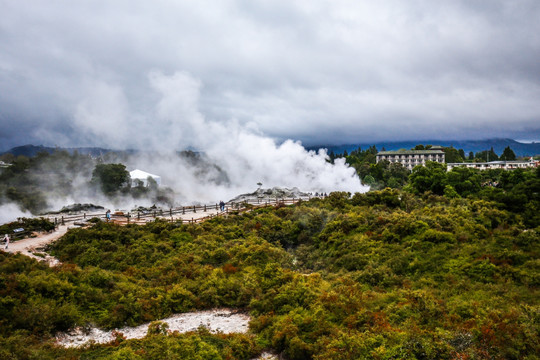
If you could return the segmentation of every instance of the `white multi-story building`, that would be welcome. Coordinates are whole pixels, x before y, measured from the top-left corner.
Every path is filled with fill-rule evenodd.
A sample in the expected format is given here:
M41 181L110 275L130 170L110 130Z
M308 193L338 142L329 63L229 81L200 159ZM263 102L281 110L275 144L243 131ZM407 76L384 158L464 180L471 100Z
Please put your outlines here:
M415 166L420 165L425 166L427 161L432 161L441 163L445 163L445 154L442 147L434 146L427 150L407 150L403 149L395 151L382 151L377 154L376 159L377 163L383 160L389 161L391 163L400 163L411 171Z
M530 160L524 161L495 161L487 162L465 163L447 163L447 171L453 170L452 168L461 166L471 168L482 170L493 169L501 169L510 170L514 169L523 168L538 167L540 162L530 158Z

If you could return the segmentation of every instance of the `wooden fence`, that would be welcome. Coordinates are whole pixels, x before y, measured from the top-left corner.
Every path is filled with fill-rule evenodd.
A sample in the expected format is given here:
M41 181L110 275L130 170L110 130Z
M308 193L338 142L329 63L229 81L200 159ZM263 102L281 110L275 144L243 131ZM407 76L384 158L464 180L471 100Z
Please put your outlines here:
M322 197L316 196L308 196L310 197L292 198L287 198L271 200L255 200L239 202L226 202L224 211L221 211L219 204L186 206L171 208L168 210L161 209L132 212L119 211L110 213L110 221L114 223L125 224L143 224L158 219L186 223L199 223L215 217L227 215L233 213L245 212L257 208L270 206L289 205L299 202ZM73 224L81 224L85 223L92 218L98 218L107 222L106 213L84 213L76 215L70 215L48 216L48 220L58 225ZM197 216L195 215L201 213L213 212L205 216ZM193 215L190 220L189 216L190 212Z

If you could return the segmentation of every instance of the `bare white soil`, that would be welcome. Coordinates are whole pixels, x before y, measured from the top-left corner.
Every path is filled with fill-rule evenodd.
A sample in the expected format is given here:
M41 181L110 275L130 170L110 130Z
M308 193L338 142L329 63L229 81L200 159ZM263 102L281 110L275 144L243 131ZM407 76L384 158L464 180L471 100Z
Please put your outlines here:
M167 323L171 332L176 331L183 333L197 330L198 327L203 326L207 328L212 332L233 333L245 333L248 329L249 316L245 314L236 312L230 309L215 309L205 311L177 314L159 321ZM128 327L107 331L94 328L87 332L82 329L78 328L66 333L56 335L57 343L65 347L75 347L80 346L90 341L98 343L108 343L115 339L113 332L122 333L126 339L142 338L147 335L148 327L149 323L134 327Z
M252 360L277 360L279 359L277 355L267 352L263 352L260 356Z

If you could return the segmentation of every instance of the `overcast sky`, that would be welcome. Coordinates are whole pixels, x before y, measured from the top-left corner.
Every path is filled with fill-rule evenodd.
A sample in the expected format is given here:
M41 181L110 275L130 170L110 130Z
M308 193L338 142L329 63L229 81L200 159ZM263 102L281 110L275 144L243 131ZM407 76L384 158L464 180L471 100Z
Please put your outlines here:
M144 144L174 147L196 146L193 134L208 126L238 126L280 141L287 139L300 140L304 145L356 143L396 140L510 138L540 140L540 0L412 0L408 1L316 0L221 0L217 1L148 0L0 0L0 150L27 143L64 146L139 147Z

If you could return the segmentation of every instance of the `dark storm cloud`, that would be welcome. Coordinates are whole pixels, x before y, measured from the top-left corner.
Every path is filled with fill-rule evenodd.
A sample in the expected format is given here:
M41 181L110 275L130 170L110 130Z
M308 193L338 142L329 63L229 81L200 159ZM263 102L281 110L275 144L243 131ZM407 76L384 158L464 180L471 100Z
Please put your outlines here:
M234 120L250 129L279 139L294 138L309 143L350 143L391 139L516 137L537 139L540 135L540 21L540 3L536 0L510 1L369 1L180 1L28 1L0 0L0 101L1 149L25 143L42 143L50 145L95 145L121 148L145 145L176 147L188 146L203 118L218 122ZM170 91L179 93L172 110L164 100ZM175 118L159 116L164 107L179 114ZM181 88L176 87L175 74L184 74Z

